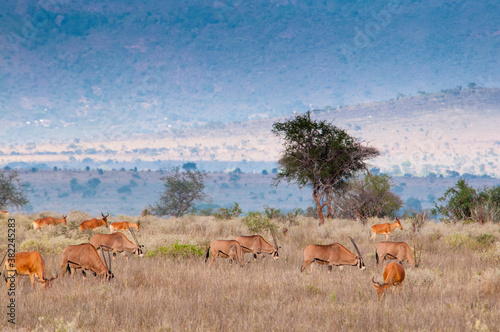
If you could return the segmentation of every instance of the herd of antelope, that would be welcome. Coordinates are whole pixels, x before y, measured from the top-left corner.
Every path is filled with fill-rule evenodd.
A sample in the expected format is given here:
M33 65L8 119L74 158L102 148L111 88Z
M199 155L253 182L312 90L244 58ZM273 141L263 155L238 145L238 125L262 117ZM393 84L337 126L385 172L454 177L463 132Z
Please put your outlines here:
M61 267L63 277L67 271L73 278L77 269L81 269L84 279L87 271L106 280L111 280L114 276L111 270L111 262L118 253L123 253L128 260L127 252L143 257L143 245L139 244L135 232L140 230L140 223L130 223L126 221L112 223L109 227L111 234L94 234L88 243L67 246L62 253ZM244 254L251 253L256 261L259 255L264 259L266 254L277 260L279 256L279 248L274 232L272 232L274 246L265 240L261 235L239 236L231 240L216 240L211 243L206 252L205 263L212 253L211 266L215 265L216 257L229 258L231 263L235 260L240 266L244 266ZM402 283L405 278L405 270L402 264L407 263L418 268L418 263L409 245L404 242L384 242L377 243L375 253L377 267L387 260L394 260L398 261L387 264L384 270L382 283L376 282L374 275L372 281L373 285L377 290L379 297L391 286L398 286L400 292ZM357 255L353 253L341 244L335 243L324 245L310 245L305 248L303 254L303 266L299 269L302 273L309 265L309 273L313 272L313 263L327 265L329 273L335 265L342 269L344 265L357 267L362 270L367 269L360 251L353 238L349 237L356 251ZM44 261L38 251L15 253L15 267L6 259L4 270L4 277L7 283L14 274L30 276L32 289L35 281L40 282L44 288L50 286L51 281L57 278L58 274L49 278L46 277ZM371 228L371 239L375 239L377 234L385 234L387 240L391 232L397 227L403 229L398 218L394 223L375 224ZM67 225L67 215L59 219L51 217L41 218L33 221L33 228L38 231L48 226L61 224ZM107 219L110 215L101 213L102 219L95 218L81 222L79 227L80 231L91 230L101 226L108 227ZM136 243L129 240L120 230L129 231Z

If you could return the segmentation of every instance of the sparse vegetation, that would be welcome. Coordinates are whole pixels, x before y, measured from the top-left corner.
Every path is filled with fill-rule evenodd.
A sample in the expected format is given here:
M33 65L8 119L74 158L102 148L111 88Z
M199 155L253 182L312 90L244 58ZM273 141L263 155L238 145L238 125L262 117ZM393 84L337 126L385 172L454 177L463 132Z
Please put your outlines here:
M290 225L287 236L280 239L280 259L246 264L242 269L221 259L214 268L204 264L204 252L213 239L229 239L248 232L247 226L238 218L221 222L212 217L194 217L172 218L120 216L131 221L141 217L141 232L137 234L140 243L145 245L145 258L133 256L127 262L120 254L113 263L114 280L106 282L89 275L85 282L79 273L73 278L60 275L60 249L70 242L86 242L86 236L77 230L60 226L37 232L30 227L34 216L16 216L17 234L25 250L40 249L49 275L59 273L51 288L43 291L38 286L32 291L28 277L20 277L16 295L16 328L30 330L91 330L96 331L117 330L243 330L249 328L262 331L277 330L297 331L356 330L385 331L395 329L408 331L421 330L475 330L477 326L484 330L495 330L500 324L498 293L500 289L500 246L498 224L427 223L418 236L425 245L420 268L406 267L406 277L401 294L388 292L380 302L371 283L371 276L381 277L382 269L377 269L373 255L374 245L367 236L369 226L346 220L336 220L317 229L317 219L299 216L296 224ZM329 273L325 267L317 266L311 274L298 272L302 262L302 251L307 244L340 242L353 250L347 236L353 237L364 257L367 271L349 267ZM394 241L410 242L411 220L402 220L404 230L394 234ZM71 210L67 220L75 223L86 217L86 213ZM4 318L0 323L0 329L7 331L13 328ZM0 302L7 303L7 292L0 292ZM0 220L0 232L5 234L7 223ZM51 239L49 244L37 247L43 238ZM368 224L379 223L379 219L370 219ZM5 244L0 244L0 249L5 251Z

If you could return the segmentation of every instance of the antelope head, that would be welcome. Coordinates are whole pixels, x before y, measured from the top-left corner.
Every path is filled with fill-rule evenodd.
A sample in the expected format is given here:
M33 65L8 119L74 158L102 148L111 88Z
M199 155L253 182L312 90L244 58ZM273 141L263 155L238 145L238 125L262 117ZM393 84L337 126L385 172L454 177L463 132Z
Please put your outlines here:
M375 274L372 278L372 281L373 285L377 290L378 296L381 297L386 289L391 286L391 280L389 277L388 282L384 283L380 283L375 281Z

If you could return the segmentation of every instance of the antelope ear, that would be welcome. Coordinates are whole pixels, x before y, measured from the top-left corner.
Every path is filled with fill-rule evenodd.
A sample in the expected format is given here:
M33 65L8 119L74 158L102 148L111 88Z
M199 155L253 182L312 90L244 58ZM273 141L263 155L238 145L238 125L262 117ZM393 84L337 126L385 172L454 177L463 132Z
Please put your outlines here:
M377 289L379 289L379 286L375 284L371 284Z

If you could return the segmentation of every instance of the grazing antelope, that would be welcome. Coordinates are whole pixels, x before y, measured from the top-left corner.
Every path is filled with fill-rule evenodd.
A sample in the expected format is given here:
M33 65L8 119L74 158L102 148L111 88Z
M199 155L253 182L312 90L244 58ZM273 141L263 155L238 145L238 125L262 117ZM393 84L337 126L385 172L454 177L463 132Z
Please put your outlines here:
M90 270L95 274L107 280L110 280L115 277L111 271L111 257L108 249L108 261L104 255L103 247L101 246L102 260L93 244L88 243L84 243L77 245L70 245L65 248L62 253L62 261L61 265L63 277L67 270L73 278L76 269L82 269L82 273L85 279L86 275L85 270Z
M403 242L379 242L376 247L376 258L377 266L381 263L383 263L385 259L392 260L398 260L402 265L402 262L407 262L413 266L418 268L418 264L414 258L411 248L407 243Z
M328 245L309 245L304 250L304 262L301 268L301 273L310 264L309 273L311 273L313 268L312 263L316 262L317 264L324 265L328 265L328 270L331 271L334 265L339 267L341 270L343 265L357 266L364 271L366 268L361 254L353 239L350 238L358 254L359 255L355 255L342 245L337 243L333 243Z
M29 275L30 277L32 290L33 289L35 280L40 283L41 283L43 288L50 287L51 285L51 281L58 277L57 272L55 277L53 276L47 280L45 273L45 265L40 253L36 251L31 252L20 252L15 254L15 267L12 266L12 262L9 260L5 260L4 271L4 276L8 286L13 279L16 273L19 275Z
M395 262L391 262L385 267L383 275L384 283L379 283L374 280L376 276L373 276L372 281L373 285L377 290L379 297L380 298L387 289L391 286L397 286L401 293L402 283L405 278L405 271L404 267L400 264Z
M107 221L107 217L109 217L109 213L105 216L101 211L101 214L103 218L101 219L94 218L89 220L86 220L81 223L79 227L80 231L97 228L97 227L102 226L108 227Z
M105 234L96 234L92 236L89 242L97 249L98 249L102 246L109 248L113 253L113 258L114 260L117 253L122 253L128 261L128 257L124 252L130 252L136 254L140 257L144 256L142 248L145 246L139 245L136 238L134 233L132 233L137 244L133 244L123 233L117 232L119 233Z
M372 226L371 227L371 232L372 234L370 238L374 240L377 234L385 234L386 236L386 240L387 242L390 233L397 227L399 227L402 231L403 229L399 219L397 219L396 222L392 223L376 224Z
M208 260L210 252L212 252L212 266L214 266L217 257L219 256L223 258L230 258L230 262L235 261L239 263L242 268L244 264L242 257L242 247L238 241L234 240L216 240L211 243L207 251L205 262Z
M33 220L33 224L34 230L38 230L38 229L47 227L51 225L55 225L60 224L67 225L66 215L62 215L64 216L61 219L57 219L52 217L48 217L40 218L34 221Z
M121 221L123 222L115 222L110 225L110 233L111 233L122 230L128 230L134 228L135 228L136 231L139 232L140 226L140 222L135 223L131 223L126 221Z
M243 250L243 254L249 253L253 253L254 259L257 260L257 255L261 255L264 260L266 256L263 254L268 254L272 256L276 261L279 257L278 247L275 235L273 233L274 246L267 242L263 237L259 235L247 236L240 236L235 238L241 245Z

